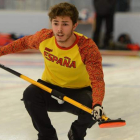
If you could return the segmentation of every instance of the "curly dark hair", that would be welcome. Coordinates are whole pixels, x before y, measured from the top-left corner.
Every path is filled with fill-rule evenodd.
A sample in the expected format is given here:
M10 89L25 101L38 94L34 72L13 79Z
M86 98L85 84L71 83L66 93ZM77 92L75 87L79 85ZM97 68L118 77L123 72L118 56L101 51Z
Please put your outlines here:
M52 20L53 19L57 17L55 16L63 16L61 17L66 16L70 17L73 23L73 24L77 23L78 18L79 14L78 10L77 9L74 5L70 4L71 3L63 2L65 3L60 3L55 5L52 7L51 8L48 14L48 15L50 19L51 22Z

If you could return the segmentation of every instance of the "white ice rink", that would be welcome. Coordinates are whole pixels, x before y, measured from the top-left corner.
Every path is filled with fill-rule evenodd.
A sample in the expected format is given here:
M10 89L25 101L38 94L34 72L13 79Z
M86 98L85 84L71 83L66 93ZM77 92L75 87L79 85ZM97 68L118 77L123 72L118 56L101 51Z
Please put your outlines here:
M121 118L126 120L126 126L118 128L110 128L102 129L98 127L98 124L94 125L90 130L88 128L87 135L84 140L140 140L140 78L140 57L120 56L103 56L103 63L104 77L106 85L106 92L103 104L106 113L108 117L115 119L116 118ZM20 99L22 98L22 94L24 90L30 83L27 82L0 68L0 140L37 140L37 131L33 127L29 116L26 111L23 103ZM0 63L10 68L35 80L41 77L44 68L43 63L43 59L40 53L30 53L28 54L20 53L18 54L13 54L0 57ZM67 133L69 129L71 124L77 117L73 115L66 113L49 113L50 117L55 128L56 128L59 140L68 140Z

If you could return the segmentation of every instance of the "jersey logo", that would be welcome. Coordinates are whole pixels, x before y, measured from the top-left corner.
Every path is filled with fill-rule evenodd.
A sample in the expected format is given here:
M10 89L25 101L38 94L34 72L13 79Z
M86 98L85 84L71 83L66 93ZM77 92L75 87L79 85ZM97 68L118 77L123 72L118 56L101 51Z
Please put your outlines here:
M46 47L45 46L45 50L49 52L52 52L53 50Z
M60 65L61 66L63 66L69 68L76 68L76 61L71 61L71 58L67 57L62 58L58 58L58 57L54 55L49 53L50 52L44 51L44 55L46 59L50 61Z

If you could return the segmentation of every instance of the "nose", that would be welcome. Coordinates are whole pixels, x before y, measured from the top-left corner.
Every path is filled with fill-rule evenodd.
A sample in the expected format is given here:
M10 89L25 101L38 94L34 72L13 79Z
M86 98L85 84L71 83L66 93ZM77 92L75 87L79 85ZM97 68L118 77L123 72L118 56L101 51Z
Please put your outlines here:
M59 25L58 30L58 32L62 32L62 25Z

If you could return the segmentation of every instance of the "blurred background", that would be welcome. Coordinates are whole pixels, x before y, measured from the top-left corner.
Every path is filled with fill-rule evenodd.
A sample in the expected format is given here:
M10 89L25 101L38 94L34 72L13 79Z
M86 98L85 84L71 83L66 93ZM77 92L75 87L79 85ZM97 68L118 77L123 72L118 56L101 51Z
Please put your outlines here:
M82 8L86 8L89 9L91 11L93 10L92 3L92 1L90 0L0 0L0 8L3 10L25 10L23 11L27 10L40 11L45 11L49 9L49 7L55 4L62 2L69 2L75 5L76 5L76 6L80 11ZM125 12L125 11L129 12L127 11L136 12L140 12L140 4L139 0L116 0L118 1L117 4L118 4L117 11L121 11Z

